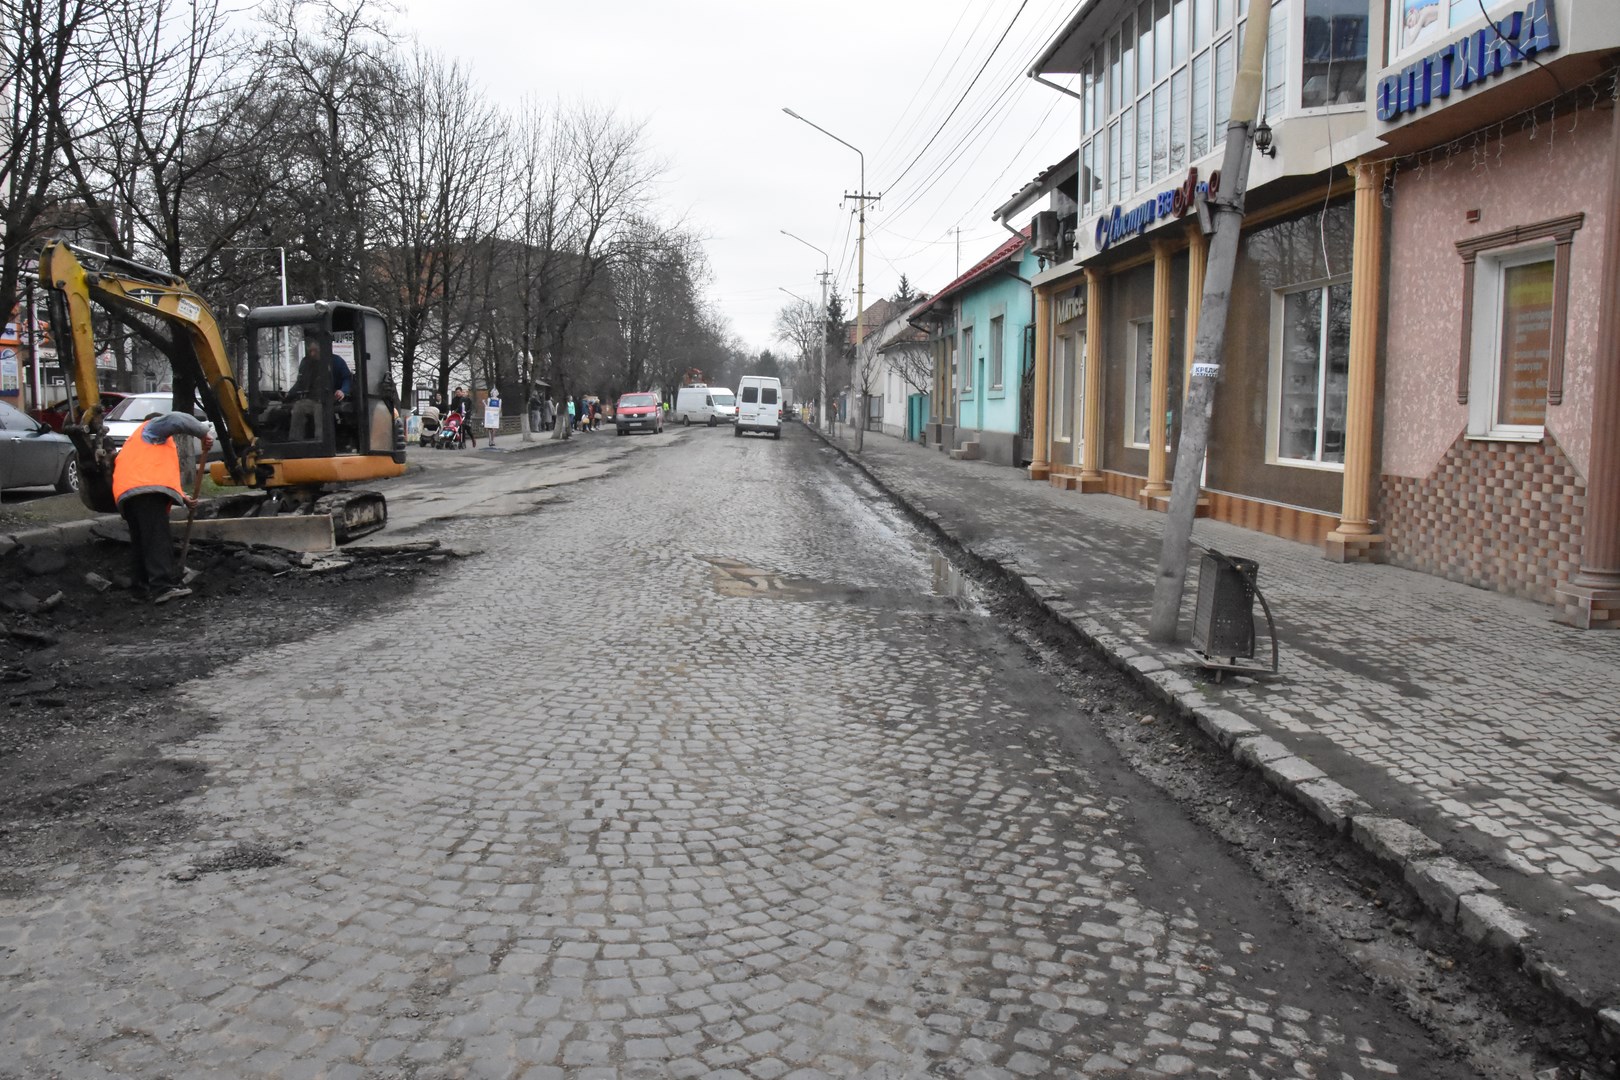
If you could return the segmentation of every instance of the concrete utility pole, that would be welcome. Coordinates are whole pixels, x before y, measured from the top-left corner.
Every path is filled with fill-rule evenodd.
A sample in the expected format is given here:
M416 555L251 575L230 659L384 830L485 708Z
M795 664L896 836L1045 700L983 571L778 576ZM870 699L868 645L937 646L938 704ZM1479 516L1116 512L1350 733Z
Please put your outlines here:
M864 183L864 155L857 151L861 158L861 190L854 194L846 193L845 198L856 198L858 207L857 287L855 311L855 356L851 371L851 393L855 435L855 452L862 451L866 411L861 347L864 336L864 243L865 207L867 201L873 201L882 197L866 194Z
M845 193L845 199L857 199L859 218L857 283L855 325L856 362L859 363L859 348L863 335L862 309L864 302L864 240L865 206L867 202L881 199L881 193L874 196L866 193L864 181L864 153L858 148L805 118L790 108L784 107L783 111L788 115L803 122L857 153L860 161L860 190L855 194ZM861 449L861 434L864 429L864 395L861 400L853 403L862 415L856 418L856 451ZM857 396L856 373L852 370L852 398Z
M1243 49L1235 82L1219 191L1211 201L1215 220L1201 305L1193 363L1160 555L1148 635L1153 642L1168 643L1176 639L1190 543L1207 444L1244 211L1246 182L1252 151L1252 132L1262 90L1261 75L1268 35L1270 4L1251 4Z
M828 321L828 290L831 277L830 269L826 269L818 275L821 283L821 303L818 321L820 344L820 359L821 377L819 406L821 411L821 423L828 433L832 431L830 415L827 409L828 381L827 357Z

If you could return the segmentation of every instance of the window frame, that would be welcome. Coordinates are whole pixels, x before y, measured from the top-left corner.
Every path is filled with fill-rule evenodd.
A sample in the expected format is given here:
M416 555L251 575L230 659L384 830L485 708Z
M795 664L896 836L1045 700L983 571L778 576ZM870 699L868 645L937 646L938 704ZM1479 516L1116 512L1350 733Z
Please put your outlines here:
M1147 450L1152 448L1149 440L1135 441L1135 423L1138 401L1139 368L1142 362L1140 342L1142 329L1147 329L1151 335L1154 331L1154 321L1151 315L1127 320L1127 324L1130 328L1130 352L1127 365L1125 423L1123 432L1125 448ZM1150 335L1146 359L1148 375L1145 391L1149 398L1148 406L1149 412L1148 436L1151 440L1152 429L1151 376L1152 340Z
M1004 338L1006 321L1004 314L996 314L989 319L989 338L987 348L987 390L992 393L1005 391L1005 359Z
M1368 9L1366 32L1367 39L1361 100L1347 103L1306 106L1303 101L1305 76L1304 67L1305 56L1304 37L1307 27L1306 8L1307 0L1290 0L1297 5L1297 25L1289 28L1287 67L1287 108L1292 116L1315 116L1363 112L1367 109L1378 69L1374 54L1373 29L1376 17ZM1333 47L1332 34L1334 29L1329 25L1329 52ZM1386 51L1392 38L1386 35L1385 42ZM1386 0L1386 4L1397 4L1400 0ZM1390 27L1386 17L1386 34Z
M1073 424L1071 415L1067 433L1064 425L1065 415L1064 396L1066 392L1072 395L1070 366L1071 358L1067 335L1054 331L1052 356L1053 360L1049 407L1051 414L1049 419L1054 443L1069 445L1073 442Z
M970 322L960 326L957 332L959 343L957 354L961 365L958 369L960 378L958 385L958 395L962 400L975 397L976 377L973 350L974 324Z
M1319 460L1325 443L1323 425L1327 393L1327 364L1326 335L1328 331L1332 288L1351 286L1352 275L1344 274L1280 288L1272 292L1270 319L1267 404L1266 463L1275 466L1342 473L1345 463ZM1287 458L1281 454L1283 371L1287 297L1310 292L1322 293L1322 342L1319 346L1316 432L1317 459ZM1348 363L1345 388L1348 395ZM1348 440L1348 415L1345 435Z
M1493 351L1501 328L1500 270L1510 265L1541 261L1550 245L1554 264L1551 335L1548 365L1547 409L1563 404L1563 380L1568 323L1570 269L1574 234L1584 225L1584 212L1481 235L1454 244L1463 261L1463 304L1458 365L1457 403L1469 406L1466 437L1473 440L1532 442L1544 439L1546 428L1499 425L1495 422L1496 392L1501 356ZM1482 284L1492 292L1489 306L1478 303ZM1486 282L1479 281L1480 256L1485 258ZM1477 370L1486 365L1488 374Z

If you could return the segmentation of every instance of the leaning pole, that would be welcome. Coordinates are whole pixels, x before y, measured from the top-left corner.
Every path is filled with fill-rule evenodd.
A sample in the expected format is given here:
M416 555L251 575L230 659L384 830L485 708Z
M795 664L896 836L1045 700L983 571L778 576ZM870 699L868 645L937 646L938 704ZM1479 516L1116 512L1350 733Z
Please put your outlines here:
M1262 90L1262 66L1268 37L1270 4L1251 3L1240 66L1235 82L1219 190L1209 202L1214 219L1191 375L1162 542L1148 635L1153 642L1169 643L1176 639L1193 526L1207 446L1244 211L1246 182L1252 151L1252 133Z

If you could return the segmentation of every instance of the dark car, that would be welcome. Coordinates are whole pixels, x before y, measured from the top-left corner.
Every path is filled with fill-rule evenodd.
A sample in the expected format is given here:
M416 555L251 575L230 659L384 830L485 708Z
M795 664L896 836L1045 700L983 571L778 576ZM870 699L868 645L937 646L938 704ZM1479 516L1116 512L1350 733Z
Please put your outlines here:
M45 408L29 410L28 415L43 423L52 431L61 432L65 423L70 419L70 411L71 399L63 398L52 403ZM105 413L109 412L121 401L129 395L121 392L103 390L98 393Z
M62 494L78 490L80 478L77 454L70 439L8 404L0 403L0 489L53 486Z
M649 393L631 393L620 396L615 411L615 422L617 434L622 436L631 431L640 430L658 433L663 430L663 414L656 395Z

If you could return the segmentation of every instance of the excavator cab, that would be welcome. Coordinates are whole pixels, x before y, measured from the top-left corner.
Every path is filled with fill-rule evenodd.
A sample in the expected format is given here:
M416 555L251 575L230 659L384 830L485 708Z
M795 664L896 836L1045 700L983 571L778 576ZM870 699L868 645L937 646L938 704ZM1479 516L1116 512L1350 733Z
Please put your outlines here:
M243 313L247 352L242 389L246 396L250 420L260 440L262 455L286 460L338 458L351 455L386 457L402 465L405 459L403 428L398 416L398 394L390 372L388 329L384 317L373 309L336 301L310 304L256 308Z

